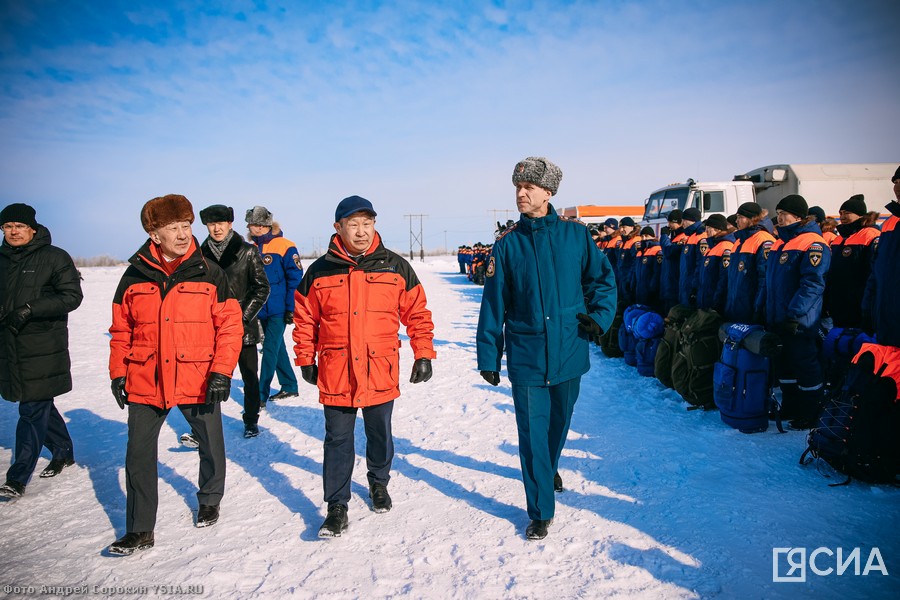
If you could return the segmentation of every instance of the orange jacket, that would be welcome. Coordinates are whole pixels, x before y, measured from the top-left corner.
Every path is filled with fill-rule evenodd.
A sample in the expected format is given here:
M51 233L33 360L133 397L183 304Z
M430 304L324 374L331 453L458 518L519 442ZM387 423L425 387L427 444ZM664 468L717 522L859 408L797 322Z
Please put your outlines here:
M295 294L294 331L296 366L314 365L318 354L318 387L322 405L364 407L385 403L399 397L399 324L404 323L415 358L434 359L432 314L426 307L425 293L414 271L406 260L385 248L376 232L372 247L358 262L348 255L338 235L332 236L328 253L310 266Z
M157 247L148 240L130 260L130 265L123 275L113 301L109 367L111 380L125 375L129 402L167 408L181 404L199 404L205 402L207 378L212 371L231 377L242 347L243 326L240 306L232 295L223 271L212 262L205 260L194 239L188 252L170 277L162 268Z

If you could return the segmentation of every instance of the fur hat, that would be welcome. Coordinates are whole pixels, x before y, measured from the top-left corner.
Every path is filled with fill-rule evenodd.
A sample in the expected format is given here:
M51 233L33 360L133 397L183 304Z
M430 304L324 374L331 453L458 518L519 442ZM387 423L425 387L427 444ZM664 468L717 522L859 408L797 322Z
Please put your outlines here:
M614 229L618 229L619 223L617 219L611 217L606 219L603 223L604 227L608 227Z
M744 202L738 207L737 211L737 215L743 216L749 219L752 219L762 214L762 209L759 204L752 202Z
M562 172L559 167L544 157L529 157L516 164L512 177L512 181L514 185L524 181L532 183L550 191L552 196L556 194L562 177Z
M273 223L273 217L272 213L262 206L257 205L246 211L245 220L248 225L254 225L271 227Z
M681 223L683 219L683 215L682 211L678 209L675 209L668 213L667 218L667 222Z
M234 219L234 212L232 208L221 204L216 204L202 209L199 213L202 225L207 225L208 223L225 222L233 223Z
M861 216L865 215L868 211L864 199L864 195L858 194L851 197L842 204L839 211L846 211Z
M720 214L713 214L708 217L704 223L705 226L713 228L722 231L728 231L729 225L726 217Z
M824 211L825 210L818 206L814 206L809 208L808 213L809 216L814 216L817 223L821 225L826 219L826 215Z
M36 221L36 212L34 208L24 203L14 203L7 206L0 211L0 225L10 222L15 223L21 223L27 225L32 229L38 229L38 224Z
M694 207L692 207L687 209L682 212L682 216L683 220L689 220L695 223L700 221L702 217L700 210Z
M783 198L776 207L776 210L781 210L795 215L801 219L807 218L809 211L807 201L801 196L794 193Z
M144 205L141 212L141 222L144 229L148 233L172 223L186 221L194 223L194 214L192 206L188 199L182 195L170 194L165 196L153 198Z

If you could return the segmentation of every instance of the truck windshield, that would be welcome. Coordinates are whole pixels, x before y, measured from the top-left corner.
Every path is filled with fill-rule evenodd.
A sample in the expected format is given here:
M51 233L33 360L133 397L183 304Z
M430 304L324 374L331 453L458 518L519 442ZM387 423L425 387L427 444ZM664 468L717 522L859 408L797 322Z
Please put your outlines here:
M678 187L659 191L652 194L646 203L645 208L644 220L649 221L661 218L666 218L671 211L677 209L684 210L687 198L690 191L690 187Z

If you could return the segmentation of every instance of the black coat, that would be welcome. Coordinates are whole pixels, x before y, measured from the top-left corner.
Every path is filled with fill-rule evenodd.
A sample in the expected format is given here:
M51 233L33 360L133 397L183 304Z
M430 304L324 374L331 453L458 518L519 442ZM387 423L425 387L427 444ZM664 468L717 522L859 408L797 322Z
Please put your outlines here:
M260 340L260 332L257 315L269 296L270 287L261 256L254 245L244 241L236 232L232 237L221 257L217 259L208 245L209 237L201 246L203 255L208 259L218 264L225 272L230 286L242 309L244 329L243 345L256 345Z
M4 241L0 247L0 304L5 315L26 303L31 307L32 317L15 336L5 325L0 328L0 395L8 401L29 401L46 400L70 391L72 387L68 343L67 314L80 306L83 297L79 274L70 256L63 250L51 245L50 232L40 224L32 241L25 246L13 247Z

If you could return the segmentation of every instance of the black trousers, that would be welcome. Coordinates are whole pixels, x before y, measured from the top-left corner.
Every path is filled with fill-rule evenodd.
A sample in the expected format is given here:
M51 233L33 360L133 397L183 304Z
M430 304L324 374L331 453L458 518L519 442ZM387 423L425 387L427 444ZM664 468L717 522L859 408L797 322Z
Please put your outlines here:
M244 424L257 424L260 410L260 396L258 370L259 359L256 344L243 345L239 356L238 365L243 382L244 394L244 411L242 417Z
M324 444L323 478L324 482L324 499L329 507L336 504L348 505L351 496L350 487L355 458L354 432L358 408L325 406L325 422L326 432ZM388 484L394 449L391 427L391 418L394 401L362 409L366 439L367 480L370 486L374 483Z
M8 470L6 478L26 486L32 475L43 447L47 447L54 459L73 459L73 444L65 423L54 404L54 400L51 398L47 400L23 402L18 403L19 418L16 429L15 450L12 467Z
M158 436L169 410L141 404L130 404L128 408L128 436L126 456L126 495L127 501L126 532L145 532L154 530L158 505ZM219 505L224 493L226 464L220 405L195 404L178 406L199 442L199 488L197 494L199 504Z

